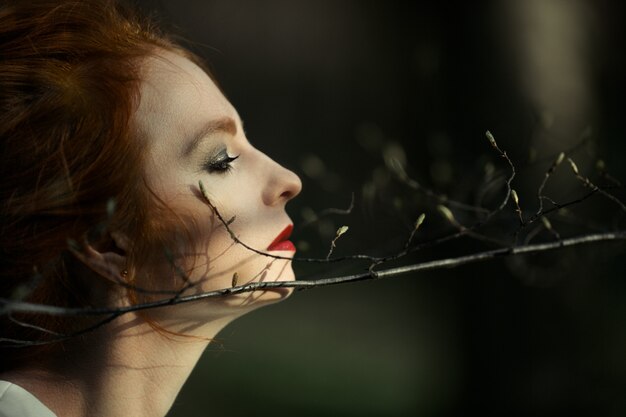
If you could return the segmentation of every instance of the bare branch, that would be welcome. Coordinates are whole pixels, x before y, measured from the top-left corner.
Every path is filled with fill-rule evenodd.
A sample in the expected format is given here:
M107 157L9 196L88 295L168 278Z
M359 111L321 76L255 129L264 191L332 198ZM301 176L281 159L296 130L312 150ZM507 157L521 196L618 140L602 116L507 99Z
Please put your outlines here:
M593 190L598 192L602 195L614 202L620 207L622 211L626 212L626 205L620 200L618 198L592 183L589 178L585 177L580 174L577 166L574 161L570 158L568 158L568 162L569 162L573 172L577 179L581 181L583 185Z
M243 285L175 298L169 298L151 302L128 306L120 307L88 308L67 308L26 302L0 298L0 314L20 313L47 314L57 316L109 316L105 320L110 321L117 317L127 313L206 299L274 288L293 288L300 290L372 279L388 278L408 273L425 271L444 268L452 268L498 258L542 252L594 243L626 240L626 230L612 232L584 235L551 242L496 249L458 257L447 258L420 263L378 271L374 273L364 273L305 281L289 281L255 282Z
M355 194L353 191L351 194L351 201L347 209L329 208L323 210L318 213L314 214L313 218L305 222L298 227L301 229L307 227L314 223L318 221L323 217L330 215L346 215L351 214L354 208L355 200Z
M388 166L389 170L394 174L397 180L414 190L421 193L440 204L444 204L462 210L484 214L488 214L489 210L485 208L471 205L450 199L446 196L437 193L419 183L419 182L408 176L405 169L399 162L394 159L390 159Z
M404 248L405 252L410 246L416 233L424 221L425 219L425 213L422 213L418 218L415 223L413 228L407 241L405 244Z
M565 152L561 152L553 162L546 172L544 176L543 180L539 187L537 192L537 196L539 203L539 207L536 214L540 214L543 210L543 201L544 197L543 195L543 191L550 177L556 169L562 162L565 156Z
M280 259L294 261L321 263L331 263L349 260L366 260L374 262L377 262L385 258L364 255L353 255L336 258L309 258L289 257L281 256L265 252L252 247L239 239L231 228L229 223L225 220L215 205L210 200L202 181L199 181L199 188L204 199L215 215L225 228L234 242L241 245L250 251L260 255L276 259Z
M370 262L366 272L314 280L261 282L251 280L248 284L238 285L242 281L237 273L232 274L231 287L189 295L183 295L187 290L196 286L201 280L193 282L176 262L172 253L166 250L165 255L174 270L184 283L181 289L174 291L161 291L144 289L128 283L119 276L119 272L104 265L98 270L105 271L105 277L133 291L167 295L164 299L127 306L94 308L90 307L68 308L32 303L23 301L29 293L27 287L17 290L12 298L0 298L0 313L17 325L46 334L45 340L20 340L0 337L0 346L17 347L51 343L69 339L96 329L128 313L206 299L278 288L292 288L299 290L359 281L393 277L403 274L458 266L503 257L549 251L572 246L602 242L626 240L626 230L607 232L564 238L555 230L547 215L568 206L580 203L595 194L601 194L615 202L626 212L626 207L618 198L592 183L589 179L581 175L573 159L567 158L574 173L584 186L591 189L589 193L575 200L561 204L543 195L543 191L550 177L565 158L565 154L561 152L548 169L538 189L539 209L529 219L524 219L518 194L512 187L512 182L516 175L516 169L506 152L500 149L492 134L487 130L486 136L491 145L507 163L510 168L509 177L499 177L499 183L504 179L505 193L497 206L491 210L452 201L420 186L417 182L409 178L400 163L393 170L399 178L410 187L438 200L437 210L456 228L457 232L427 241L414 244L413 240L425 217L423 213L418 217L402 250L387 256L372 256L360 254L331 258L338 239L349 230L347 226L340 227L330 245L330 249L325 259L295 258L279 256L256 249L241 241L231 227L236 222L236 215L227 220L212 203L202 182L198 183L202 197L234 242L259 255L292 261L331 263L350 260L365 260ZM465 236L497 245L496 249L381 270L375 270L382 264L397 260L409 254L459 238ZM71 334L61 334L14 317L14 313L65 316L95 317L95 322ZM513 202L520 224L516 231L513 245L478 231L506 208L510 198ZM448 205L457 209L474 211L486 215L470 226L466 226L459 222ZM69 251L80 260L92 260L86 241L81 243L68 240ZM553 235L554 240L547 243L530 244L531 240L544 230ZM542 222L526 234L524 244L518 247L517 240L520 232L538 220ZM328 209L319 214L350 214L354 205L354 193L348 210ZM106 208L109 219L113 215L116 205L112 200ZM544 200L554 205L549 210L543 207ZM98 229L104 231L104 225Z
M512 199L516 207L515 211L518 215L520 221L520 225L524 225L524 220L522 210L519 203L519 197L516 191L517 190L512 189L511 192Z
M329 252L326 258L326 260L328 260L332 254L332 253L336 246L336 241L344 234L349 230L349 226L342 226L336 231L336 235L332 241L331 244Z
M502 151L498 146L493 135L488 130L485 134L491 145L500 155L500 156L506 160L510 168L511 172L509 176L505 182L507 188L504 199L499 206L488 214L486 219L479 223L484 224L490 220L494 216L498 213L501 212L508 202L511 195L511 184L516 175L515 167L505 151Z

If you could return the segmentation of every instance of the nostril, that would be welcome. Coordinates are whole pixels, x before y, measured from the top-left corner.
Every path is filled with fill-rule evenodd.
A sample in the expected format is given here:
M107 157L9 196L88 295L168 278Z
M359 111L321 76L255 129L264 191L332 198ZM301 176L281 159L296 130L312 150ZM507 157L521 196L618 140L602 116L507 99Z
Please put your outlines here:
M281 193L280 198L282 198L288 200L293 199L291 198L295 197L295 193L291 191L287 190Z
M272 182L270 182L266 196L265 202L269 205L284 204L299 194L302 187L300 179L295 173L280 166L281 169Z

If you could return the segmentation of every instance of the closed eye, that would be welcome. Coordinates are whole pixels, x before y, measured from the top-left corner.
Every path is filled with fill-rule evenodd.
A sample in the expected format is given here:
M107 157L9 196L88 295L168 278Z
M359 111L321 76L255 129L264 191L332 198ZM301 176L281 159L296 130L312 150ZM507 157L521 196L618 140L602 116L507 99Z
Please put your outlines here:
M205 162L204 167L207 172L212 173L226 173L232 169L232 162L238 159L238 155L233 157L229 156L225 151L220 153L217 157L211 159Z

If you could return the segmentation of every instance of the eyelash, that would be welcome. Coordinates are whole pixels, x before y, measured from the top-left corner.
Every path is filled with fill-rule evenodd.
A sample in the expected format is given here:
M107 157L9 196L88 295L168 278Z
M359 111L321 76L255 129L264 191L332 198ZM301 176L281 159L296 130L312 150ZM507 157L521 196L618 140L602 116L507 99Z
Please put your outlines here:
M237 159L239 155L232 157L225 153L223 157L217 160L211 161L206 162L205 166L206 172L212 173L223 174L229 172L232 168L231 163Z

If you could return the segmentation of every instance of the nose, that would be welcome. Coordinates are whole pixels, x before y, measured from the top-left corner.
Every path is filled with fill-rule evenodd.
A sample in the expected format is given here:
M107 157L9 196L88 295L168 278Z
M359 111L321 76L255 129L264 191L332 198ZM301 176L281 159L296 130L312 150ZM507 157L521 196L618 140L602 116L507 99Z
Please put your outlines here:
M285 168L267 156L268 161L270 165L268 173L268 179L262 194L264 204L270 206L283 205L299 194L302 188L302 184L300 178L293 172Z

